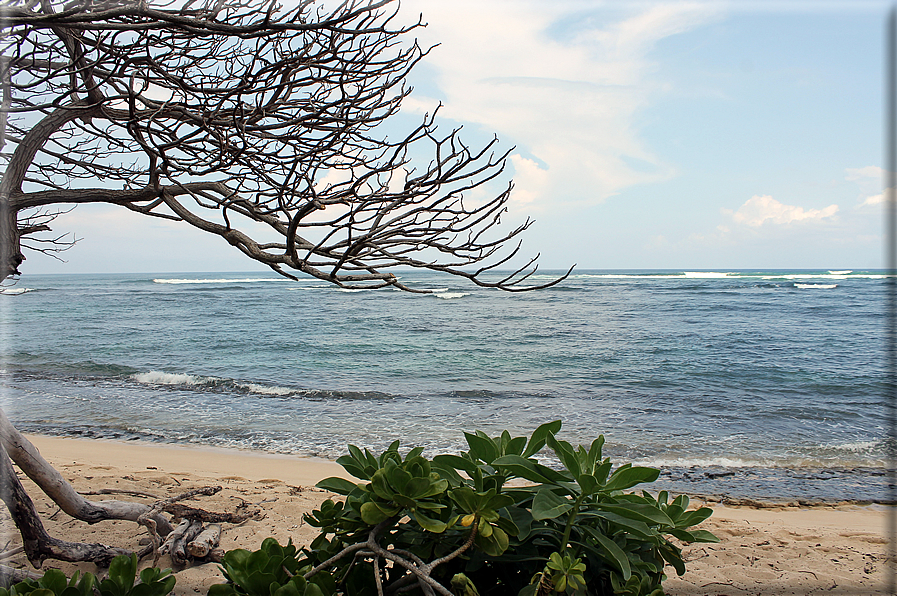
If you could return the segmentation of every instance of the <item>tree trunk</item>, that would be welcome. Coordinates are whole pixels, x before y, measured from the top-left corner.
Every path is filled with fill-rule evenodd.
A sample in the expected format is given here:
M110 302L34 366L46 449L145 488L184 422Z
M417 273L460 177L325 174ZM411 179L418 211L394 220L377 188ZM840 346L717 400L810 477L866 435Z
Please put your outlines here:
M19 267L25 258L21 250L17 218L17 211L10 206L9 196L4 196L0 190L0 279L5 279L11 276L20 274Z
M86 499L81 495L42 457L37 449L23 436L14 427L0 408L0 443L9 456L30 479L68 515L89 523L114 519L136 521L141 514L150 511L151 506L139 503L111 500L94 502ZM157 532L164 537L173 529L168 519L157 513L153 518L156 523Z

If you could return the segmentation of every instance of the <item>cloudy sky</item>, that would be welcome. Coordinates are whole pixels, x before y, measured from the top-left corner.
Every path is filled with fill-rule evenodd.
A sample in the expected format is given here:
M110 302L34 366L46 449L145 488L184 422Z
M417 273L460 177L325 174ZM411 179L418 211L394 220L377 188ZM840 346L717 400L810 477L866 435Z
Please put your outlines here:
M524 239L524 251L541 253L542 267L689 269L782 268L862 269L883 267L882 169L883 161L883 67L886 1L808 2L634 2L584 0L402 0L402 13L411 21L421 12L429 26L418 35L424 45L439 43L413 75L415 91L404 107L409 118L431 110L440 100L443 129L463 124L464 138L477 145L497 134L504 148L513 148L509 170L515 182L508 224L529 216L537 220ZM225 242L181 225L143 218L119 208L81 207L57 221L56 230L74 232L81 240L59 263L41 255L29 255L25 273L235 271L259 269Z

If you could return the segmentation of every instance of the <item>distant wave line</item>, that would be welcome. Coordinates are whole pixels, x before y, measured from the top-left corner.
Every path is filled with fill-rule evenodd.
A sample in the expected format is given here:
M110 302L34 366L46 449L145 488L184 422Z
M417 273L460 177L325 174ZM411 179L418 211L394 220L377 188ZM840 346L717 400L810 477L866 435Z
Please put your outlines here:
M176 278L172 279L158 278L154 278L152 281L159 284L169 284L173 285L190 284L215 284L238 283L251 283L280 282L285 283L291 281L284 278L242 278L238 279L228 278L204 279L188 279L184 278L180 279Z

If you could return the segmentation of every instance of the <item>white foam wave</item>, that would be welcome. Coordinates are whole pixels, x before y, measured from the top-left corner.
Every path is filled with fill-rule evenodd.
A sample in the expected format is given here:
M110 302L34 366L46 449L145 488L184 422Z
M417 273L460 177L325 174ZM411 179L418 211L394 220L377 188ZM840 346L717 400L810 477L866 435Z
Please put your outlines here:
M371 290L359 288L337 288L338 291L346 293L356 293L369 291Z
M730 277L730 273L720 272L702 272L684 271L683 274L685 278L694 279L706 279L725 278Z
M29 292L36 291L31 288L14 288L10 287L8 288L0 288L0 295L20 295Z
M162 278L154 278L152 281L159 284L170 284L174 285L187 284L218 284L241 283L241 284L250 283L287 282L288 280L284 278L241 278L237 279L231 278L191 279L181 278L174 278L170 279Z
M833 289L837 287L837 284L810 284L794 283L795 287L799 289Z
M823 447L838 450L847 451L855 453L867 452L882 446L880 441L857 441L847 443L831 445L823 445Z
M237 386L246 390L252 393L267 395L272 395L279 396L288 395L295 392L293 389L275 386L268 386L251 383L239 384Z
M138 382L148 384L177 385L198 385L206 383L210 380L209 378L196 376L183 373L168 373L160 371L151 371L147 372L134 374L130 377Z
M851 271L853 270L829 270L828 273L832 275L847 275L853 272Z
M768 467L771 462L764 460L753 460L738 458L719 457L707 458L671 457L667 458L661 457L633 461L634 465L648 466L660 468L669 467L696 467L700 468L711 467Z
M441 299L455 299L462 298L466 296L470 295L470 293L460 292L445 292L441 293L435 293L431 295Z
M581 274L577 275L571 275L569 279L677 279L678 275L631 274L630 274Z

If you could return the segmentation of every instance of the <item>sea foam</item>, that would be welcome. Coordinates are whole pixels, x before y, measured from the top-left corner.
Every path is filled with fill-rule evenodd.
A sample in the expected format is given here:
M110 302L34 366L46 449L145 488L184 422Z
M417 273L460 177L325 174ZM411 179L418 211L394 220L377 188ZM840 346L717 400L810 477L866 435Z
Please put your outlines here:
M706 279L725 278L730 277L730 273L720 272L701 272L685 271L683 273L684 277L692 279Z
M290 281L284 278L242 278L238 279L226 278L191 279L181 278L165 279L167 278L155 278L151 281L158 284L169 284L173 285L188 284L217 284L240 283L252 283L285 282Z
M168 373L160 371L151 371L142 373L136 373L131 376L135 381L146 384L169 385L199 385L207 383L211 380L210 378L191 375L183 373Z

